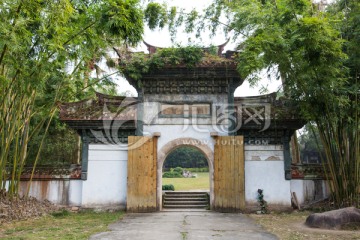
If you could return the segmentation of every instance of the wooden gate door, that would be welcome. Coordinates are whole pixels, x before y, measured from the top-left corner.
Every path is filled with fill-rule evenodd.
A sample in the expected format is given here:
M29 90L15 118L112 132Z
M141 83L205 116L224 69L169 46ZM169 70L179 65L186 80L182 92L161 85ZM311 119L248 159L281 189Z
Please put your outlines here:
M128 152L127 181L127 212L150 212L158 210L157 203L157 190L156 192L157 182L157 138L142 136L129 136L128 139L129 148Z
M213 209L222 212L237 212L245 209L245 193L244 148L243 136L218 136L216 140L214 152L214 204Z

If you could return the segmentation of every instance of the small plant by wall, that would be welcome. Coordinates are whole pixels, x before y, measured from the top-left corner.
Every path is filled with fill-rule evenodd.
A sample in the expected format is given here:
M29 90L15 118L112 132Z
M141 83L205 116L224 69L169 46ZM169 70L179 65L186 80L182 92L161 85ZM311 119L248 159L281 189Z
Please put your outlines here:
M211 209L210 206L210 193L207 192L206 195L207 205L206 210L210 210Z
M167 184L169 185L162 185L162 190L173 191L175 191L175 189L173 185L171 184Z
M262 214L266 214L268 211L267 206L267 202L264 200L263 189L258 189L257 192L258 193L257 200L258 201L260 206L260 210L256 213Z

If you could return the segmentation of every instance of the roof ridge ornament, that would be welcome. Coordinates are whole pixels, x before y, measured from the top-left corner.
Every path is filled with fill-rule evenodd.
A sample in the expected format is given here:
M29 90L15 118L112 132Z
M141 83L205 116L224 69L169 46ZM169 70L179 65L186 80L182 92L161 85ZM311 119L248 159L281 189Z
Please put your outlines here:
M226 45L229 43L230 39L229 37L226 42L222 44L217 46L218 48L218 56L222 56L222 53Z
M157 47L150 44L143 40L143 42L146 46L149 52L149 54L151 54L155 53L157 49L162 49L161 47Z
M152 45L148 43L144 40L143 41L143 42L147 48L149 52L149 54L153 54L155 53L157 49L164 49L161 47L159 47ZM221 57L222 55L222 53L226 45L229 43L230 39L229 37L226 42L222 44L215 46L218 48L217 55ZM205 49L204 50L209 48L203 47L203 49Z

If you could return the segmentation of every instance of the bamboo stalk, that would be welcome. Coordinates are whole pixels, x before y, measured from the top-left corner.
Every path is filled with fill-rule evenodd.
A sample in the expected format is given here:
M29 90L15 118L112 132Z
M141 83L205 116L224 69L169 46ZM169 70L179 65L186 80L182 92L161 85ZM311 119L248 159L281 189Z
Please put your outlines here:
M27 197L30 191L30 188L33 177L37 163L39 159L41 152L41 151L45 137L46 137L46 133L47 133L51 122L53 117L56 112L56 108L54 108L51 113L50 115L50 119L49 119L46 127L45 132L41 140L40 144L35 160L32 168L32 172L30 178L26 193L26 195Z

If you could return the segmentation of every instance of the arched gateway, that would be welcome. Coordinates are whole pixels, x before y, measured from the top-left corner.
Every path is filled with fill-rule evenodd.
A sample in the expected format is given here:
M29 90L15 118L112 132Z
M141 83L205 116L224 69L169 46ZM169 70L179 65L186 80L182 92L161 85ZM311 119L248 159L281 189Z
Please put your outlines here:
M289 140L295 130L301 128L305 123L297 118L296 109L287 107L285 100L276 100L276 94L241 98L234 97L234 91L243 82L236 69L236 65L232 58L232 51L222 54L220 49L217 56L204 55L202 61L191 67L181 64L164 66L148 73L144 73L136 80L129 74L126 79L138 90L138 98L113 97L98 93L97 98L76 103L62 104L60 118L81 135L83 144L82 151L82 183L81 206L109 206L126 207L128 211L156 211L161 209L161 168L168 153L178 146L188 145L196 147L207 157L210 170L210 208L219 211L241 211L256 204L257 189L264 189L265 197L269 204L287 207L291 204L291 185ZM150 54L156 53L156 48L152 46Z
M184 146L191 146L197 149L204 154L207 160L209 169L210 193L210 204L213 205L214 187L214 154L212 149L205 143L194 138L177 138L165 144L162 148L158 150L157 163L157 176L163 176L162 175L162 169L165 161L169 153L178 148ZM158 196L162 196L162 178L158 177L157 188ZM158 201L159 206L161 206L161 198L159 198Z

